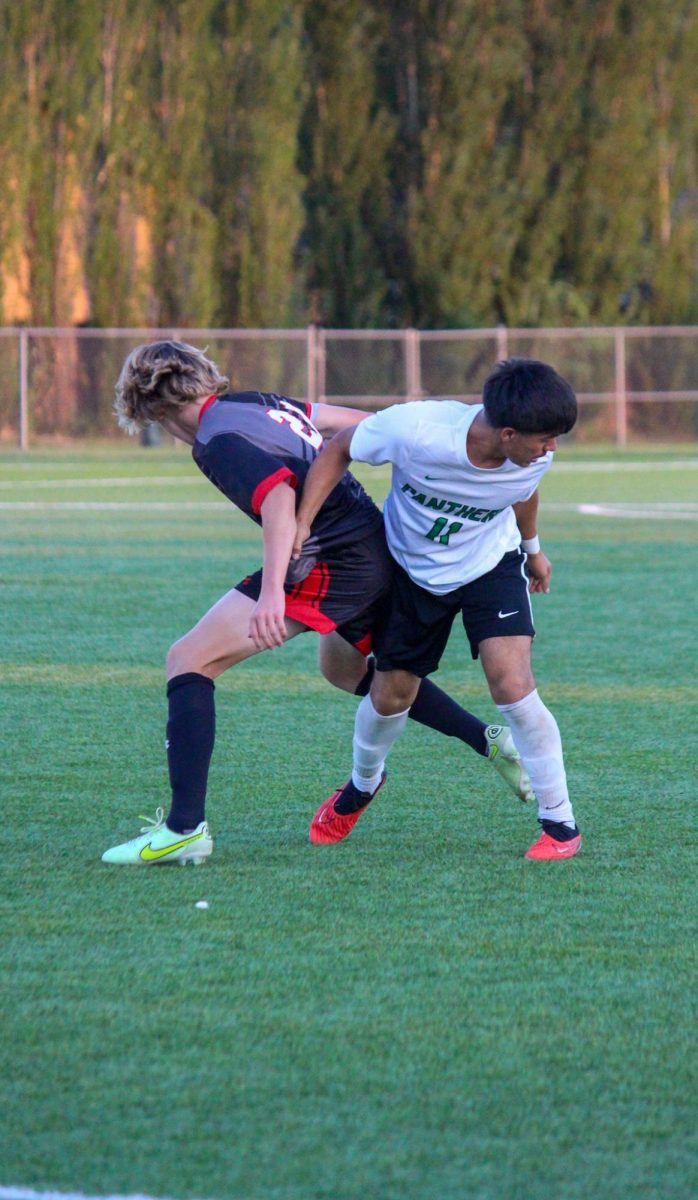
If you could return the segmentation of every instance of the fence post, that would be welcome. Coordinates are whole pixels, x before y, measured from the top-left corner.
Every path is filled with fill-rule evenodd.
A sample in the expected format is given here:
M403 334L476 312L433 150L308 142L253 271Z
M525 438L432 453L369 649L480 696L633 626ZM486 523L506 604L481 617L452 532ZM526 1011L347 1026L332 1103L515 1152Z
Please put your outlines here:
M28 396L28 332L23 327L19 334L19 448L24 451L28 449L29 443L29 419Z
M619 327L614 330L615 385L616 439L617 446L624 447L627 443L627 389L626 366L626 342L624 330Z
M406 328L405 333L404 347L405 353L406 388L406 401L416 400L422 395L420 349L419 332L413 328Z
M318 346L317 327L313 324L307 325L306 357L307 399L309 403L316 403L318 398Z
M506 326L502 325L498 325L496 329L496 355L498 363L508 358L508 331Z
M326 389L327 385L326 376L326 358L327 354L326 345L326 333L324 328L320 327L315 327L315 335L316 339L315 348L315 368L316 400L325 403L327 402Z

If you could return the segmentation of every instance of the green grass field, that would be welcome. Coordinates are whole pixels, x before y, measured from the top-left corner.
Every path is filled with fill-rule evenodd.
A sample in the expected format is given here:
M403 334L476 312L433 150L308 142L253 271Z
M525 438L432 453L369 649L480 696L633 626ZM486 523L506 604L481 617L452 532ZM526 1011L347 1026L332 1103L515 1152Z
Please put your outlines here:
M0 454L1 691L3 720L2 1004L0 1185L66 1192L223 1200L690 1200L698 1195L696 1080L696 585L698 449L683 447L615 451L563 449L543 488L542 533L555 570L551 595L534 598L538 635L533 658L540 690L561 724L570 784L585 842L577 859L552 865L521 859L536 830L535 815L516 803L490 767L461 745L411 724L393 753L390 783L345 844L311 848L306 831L316 805L347 775L355 700L327 686L316 670L317 639L311 634L232 670L217 686L218 738L208 798L215 854L204 868L109 869L99 862L104 848L139 831L138 815L166 803L163 662L168 645L259 558L259 532L208 486L183 450L130 448ZM482 676L456 626L438 681L482 717L496 719ZM379 496L386 474L362 471Z

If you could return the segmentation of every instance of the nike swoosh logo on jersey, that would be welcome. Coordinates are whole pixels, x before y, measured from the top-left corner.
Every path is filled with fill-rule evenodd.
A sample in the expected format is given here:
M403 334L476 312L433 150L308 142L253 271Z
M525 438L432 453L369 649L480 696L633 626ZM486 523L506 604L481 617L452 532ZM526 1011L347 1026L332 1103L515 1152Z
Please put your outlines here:
M185 838L169 846L153 850L149 842L140 852L140 857L145 861L151 861L159 859L191 843L201 839L202 835L201 833Z
M442 477L434 477L429 475L425 475L425 480L432 481L440 481L445 482L448 480L446 480Z
M511 612L502 613L501 609L498 613L498 618L503 619L515 615L520 611L518 610L514 610Z

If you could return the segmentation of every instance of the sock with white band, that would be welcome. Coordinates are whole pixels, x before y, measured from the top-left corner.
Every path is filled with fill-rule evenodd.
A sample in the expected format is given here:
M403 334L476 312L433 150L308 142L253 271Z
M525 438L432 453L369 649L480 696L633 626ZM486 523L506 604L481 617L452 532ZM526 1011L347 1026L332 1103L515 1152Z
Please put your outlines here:
M575 823L573 811L568 792L560 734L556 720L540 699L538 692L534 690L521 700L512 704L497 705L498 710L505 715L516 747L529 774L538 802L540 819L563 823L574 829Z
M409 710L389 716L384 716L376 712L369 694L363 698L357 709L353 745L353 764L352 781L359 791L373 793L380 783L385 759L390 749L402 732L407 722Z

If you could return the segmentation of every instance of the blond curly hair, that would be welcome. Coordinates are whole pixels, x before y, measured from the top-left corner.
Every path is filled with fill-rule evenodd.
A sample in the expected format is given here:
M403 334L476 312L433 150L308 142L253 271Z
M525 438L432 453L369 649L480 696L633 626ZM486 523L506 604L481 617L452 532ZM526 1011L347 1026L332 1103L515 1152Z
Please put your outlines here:
M116 384L114 410L119 426L131 434L138 432L147 425L173 415L184 406L202 397L223 394L229 389L229 381L203 352L186 343L172 340L163 340L139 346L130 353L125 361Z

